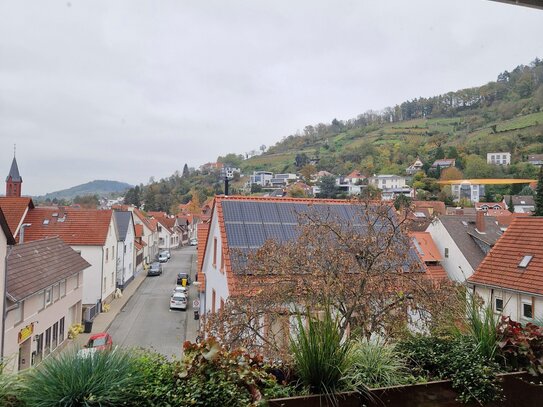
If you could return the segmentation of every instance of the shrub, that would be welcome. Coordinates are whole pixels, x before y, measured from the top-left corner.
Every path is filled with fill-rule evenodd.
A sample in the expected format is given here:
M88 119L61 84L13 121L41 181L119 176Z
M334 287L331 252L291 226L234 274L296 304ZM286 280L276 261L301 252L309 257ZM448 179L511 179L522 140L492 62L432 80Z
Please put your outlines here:
M352 366L352 342L343 339L339 327L339 322L337 318L332 317L329 307L325 311L322 321L307 314L305 320L298 313L297 322L297 334L290 339L295 371L304 385L306 385L311 393L333 393L345 387L346 382L342 380L343 376Z
M409 383L409 376L404 358L391 346L377 342L370 342L363 340L359 340L354 343L353 348L353 363L352 367L345 378L355 386L359 383L363 383L365 386L374 388L392 386Z
M467 323L469 335L473 338L477 345L481 354L489 360L494 360L496 356L498 337L498 327L499 321L492 308L489 304L485 306L478 304L474 298L469 298L467 306Z
M2 373L0 368L0 406L7 407L13 407L20 406L20 402L18 398L19 393L21 388L21 384L20 377L15 374Z
M143 381L143 375L139 373L133 353L117 349L113 351L100 351L85 357L79 356L75 350L65 352L57 357L51 357L44 360L40 365L26 373L24 377L24 384L21 394L23 400L27 405L35 407L58 406L108 406L131 405L135 400L137 392Z
M513 321L508 317L502 317L498 330L501 337L499 344L499 349L505 360L507 367L517 369L526 369L534 375L543 374L543 328L531 323L524 325L518 322Z
M180 396L180 405L202 406L248 406L255 405L265 398L285 397L289 396L291 391L289 387L280 385L272 374L268 372L262 357L258 355L251 355L240 349L229 351L225 350L215 339L211 338L198 344L184 342L184 357L179 370L176 374L178 378L176 390Z
M446 338L415 336L399 344L399 351L409 356L409 365L417 375L424 376L430 379L451 379L453 389L458 392L458 400L464 402L475 401L482 404L501 399L501 390L496 375L499 371L498 363L485 357L480 351L478 344L470 336L459 336L452 338Z

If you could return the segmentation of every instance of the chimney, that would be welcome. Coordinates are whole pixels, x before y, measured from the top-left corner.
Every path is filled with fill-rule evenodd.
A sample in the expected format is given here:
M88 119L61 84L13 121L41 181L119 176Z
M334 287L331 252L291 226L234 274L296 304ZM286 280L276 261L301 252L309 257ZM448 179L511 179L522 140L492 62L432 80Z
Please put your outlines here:
M225 196L228 196L229 194L229 180L227 176L226 175L224 179L225 187Z
M485 233L485 225L484 212L480 210L479 209L476 213L476 228L479 233Z

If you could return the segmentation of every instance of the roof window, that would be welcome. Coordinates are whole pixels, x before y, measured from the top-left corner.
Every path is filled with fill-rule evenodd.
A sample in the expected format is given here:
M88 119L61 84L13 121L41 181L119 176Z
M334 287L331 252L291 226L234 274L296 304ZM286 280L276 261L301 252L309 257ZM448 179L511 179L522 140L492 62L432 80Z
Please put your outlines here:
M58 217L58 213L56 212L51 215L53 217Z
M468 225L468 223L467 222L463 220L464 221L461 221L463 225L467 227Z
M44 225L48 225L49 223L49 219L44 219L43 222Z
M422 212L414 212L414 216L417 218L426 218L425 214Z
M521 260L518 265L518 267L522 268L526 268L532 259L534 257L531 255L525 255Z

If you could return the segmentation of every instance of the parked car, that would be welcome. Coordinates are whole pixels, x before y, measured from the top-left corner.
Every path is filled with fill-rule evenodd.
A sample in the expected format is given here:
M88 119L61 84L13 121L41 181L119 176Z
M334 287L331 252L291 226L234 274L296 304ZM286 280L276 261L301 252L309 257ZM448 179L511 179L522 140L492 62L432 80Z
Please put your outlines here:
M176 284L179 285L184 286L183 281L184 279L185 281L185 285L190 285L192 282L189 274L187 273L178 273L176 280Z
M147 273L148 276L159 276L163 273L162 264L158 262L153 262L150 267Z
M187 297L185 294L178 292L171 294L170 303L170 309L177 309L186 310L187 308L187 301L188 303Z
M173 292L174 293L178 292L181 293L185 294L188 299L189 295L189 291L188 288L183 286L178 285L174 287Z
M194 238L190 240L190 245L193 246L197 246L198 242L199 241L195 238Z
M167 253L163 252L160 252L158 255L158 260L160 263L164 263L168 261L169 257L168 257Z
M94 348L97 350L111 350L113 345L112 337L106 332L103 332L92 335L89 339L87 343L84 347L87 348Z
M165 254L169 260L171 258L171 254L169 250L165 249L159 252L159 257L161 254Z

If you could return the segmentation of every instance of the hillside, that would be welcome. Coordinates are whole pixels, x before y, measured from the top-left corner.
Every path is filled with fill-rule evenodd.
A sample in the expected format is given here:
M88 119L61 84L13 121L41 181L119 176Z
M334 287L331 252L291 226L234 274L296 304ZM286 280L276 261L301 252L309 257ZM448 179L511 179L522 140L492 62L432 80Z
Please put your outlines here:
M529 153L543 153L543 61L536 59L529 65L520 65L511 72L505 71L498 76L497 81L475 88L461 90L429 98L420 98L378 111L366 112L353 119L343 120L334 119L328 124L307 125L303 131L286 137L263 154L243 161L240 167L246 172L261 169L277 172L296 172L295 157L301 154L303 163L309 159L318 159L317 169L329 171L338 174L345 174L355 169L368 173L402 173L418 156L425 162L432 160L438 155L451 155L461 160L461 166L465 166L467 157L474 154L486 158L486 152L511 151L513 162L523 161Z
M78 196L86 196L90 195L107 196L114 194L120 195L132 187L132 185L125 183L116 181L104 180L95 180L90 182L62 190L49 193L48 194L34 198L38 201L60 199L70 200Z
M495 81L479 87L465 89L427 98L422 97L377 111L369 111L347 120L334 119L330 122L304 126L303 130L284 138L262 154L247 158L240 154L231 153L216 160L241 169L246 176L256 170L297 173L308 163L316 162L310 171L325 170L338 175L358 170L366 174L405 174L405 170L418 156L425 164L425 171L437 158L455 158L457 167L465 178L537 178L537 167L526 162L529 154L543 153L543 61L537 58L528 65L520 65L511 71L501 72ZM183 172L131 191L129 202L136 203L145 202L147 209L175 212L177 205L188 201L198 192L200 202L216 193L222 193L223 185L218 173L212 171L204 172L186 168ZM486 163L487 152L511 152L512 165L496 167ZM520 192L508 187L501 188L487 188L489 195ZM239 193L244 180L234 181L231 185L231 193ZM439 187L427 187L430 196L434 196ZM428 174L436 177L440 174Z

